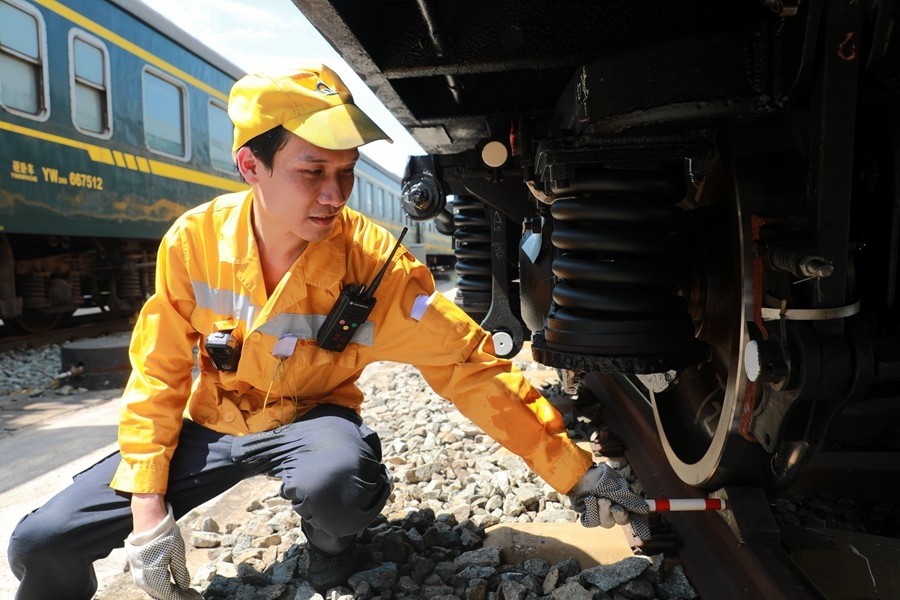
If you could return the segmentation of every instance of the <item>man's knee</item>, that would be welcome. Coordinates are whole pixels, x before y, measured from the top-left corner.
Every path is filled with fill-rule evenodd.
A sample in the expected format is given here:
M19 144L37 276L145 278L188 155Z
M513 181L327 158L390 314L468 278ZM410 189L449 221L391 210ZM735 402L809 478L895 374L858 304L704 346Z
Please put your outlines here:
M313 468L285 481L283 488L284 496L294 501L313 502L317 505L332 506L340 508L364 505L370 502L372 497L380 495L381 491L389 482L383 466L371 460L364 464L329 461L324 461Z
M54 513L46 516L40 511L35 511L22 519L13 531L9 541L8 554L10 564L15 570L16 565L23 565L35 558L45 558L63 550L67 520L55 518Z
M292 501L297 512L304 518L311 518L321 526L327 524L331 525L325 529L336 528L354 532L362 529L380 512L386 502L391 488L390 479L382 464L371 461L362 469L336 468L329 469L322 464L315 474L306 473L292 481L286 481L282 489L282 494Z

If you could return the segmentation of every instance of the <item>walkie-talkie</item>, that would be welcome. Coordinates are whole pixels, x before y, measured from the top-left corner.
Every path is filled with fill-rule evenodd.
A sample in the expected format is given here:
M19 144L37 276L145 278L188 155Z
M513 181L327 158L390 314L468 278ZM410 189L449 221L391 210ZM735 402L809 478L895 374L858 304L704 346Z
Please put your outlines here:
M404 227L386 262L368 287L364 284L360 286L350 285L343 288L337 301L330 311L325 321L317 333L317 343L321 348L337 352L343 351L375 306L376 300L374 293L408 229Z

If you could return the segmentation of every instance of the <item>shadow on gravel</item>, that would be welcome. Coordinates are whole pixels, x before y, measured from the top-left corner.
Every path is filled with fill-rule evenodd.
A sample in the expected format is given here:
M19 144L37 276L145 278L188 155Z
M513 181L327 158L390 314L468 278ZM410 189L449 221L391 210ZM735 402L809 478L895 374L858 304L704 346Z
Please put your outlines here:
M306 566L305 561L304 545L293 545L288 551L285 557L276 561L267 567L261 559L250 558L236 565L236 575L227 577L219 574L214 576L203 592L204 599L225 598L294 598L301 587L306 587L311 593L312 589L305 581L301 573L305 573Z

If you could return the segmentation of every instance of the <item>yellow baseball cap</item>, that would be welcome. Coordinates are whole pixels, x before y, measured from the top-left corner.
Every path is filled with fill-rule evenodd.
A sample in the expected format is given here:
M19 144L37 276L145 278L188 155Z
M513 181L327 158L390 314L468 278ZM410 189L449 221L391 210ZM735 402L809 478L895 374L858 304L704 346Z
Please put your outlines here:
M247 75L236 82L231 91L228 106L228 114L235 126L234 130L233 153L255 137L280 125L301 138L319 147L338 150L354 148L370 142L383 139L392 142L389 136L354 103L350 91L334 71L323 65L301 67L285 73L260 73Z

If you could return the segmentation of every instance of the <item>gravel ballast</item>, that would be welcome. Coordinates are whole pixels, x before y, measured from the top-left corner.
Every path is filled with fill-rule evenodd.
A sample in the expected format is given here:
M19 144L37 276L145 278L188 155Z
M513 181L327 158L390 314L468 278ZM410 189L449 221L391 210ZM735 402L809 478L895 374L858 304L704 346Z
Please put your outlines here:
M209 560L194 570L192 583L208 597L253 600L386 600L390 599L487 600L672 600L698 597L679 566L664 570L664 556L633 556L615 564L583 568L573 557L553 564L539 558L505 565L497 548L483 546L486 528L502 523L575 522L579 519L566 500L532 473L520 458L509 453L465 418L449 402L433 394L416 370L408 366L381 364L359 384L368 398L362 409L366 423L380 434L384 449L384 459L393 477L394 490L381 516L361 535L360 546L366 562L344 585L320 595L304 579L306 541L300 529L300 518L276 492L249 502L243 516L222 522L203 514L184 523L187 546L206 551ZM622 473L630 477L628 466L621 466Z

